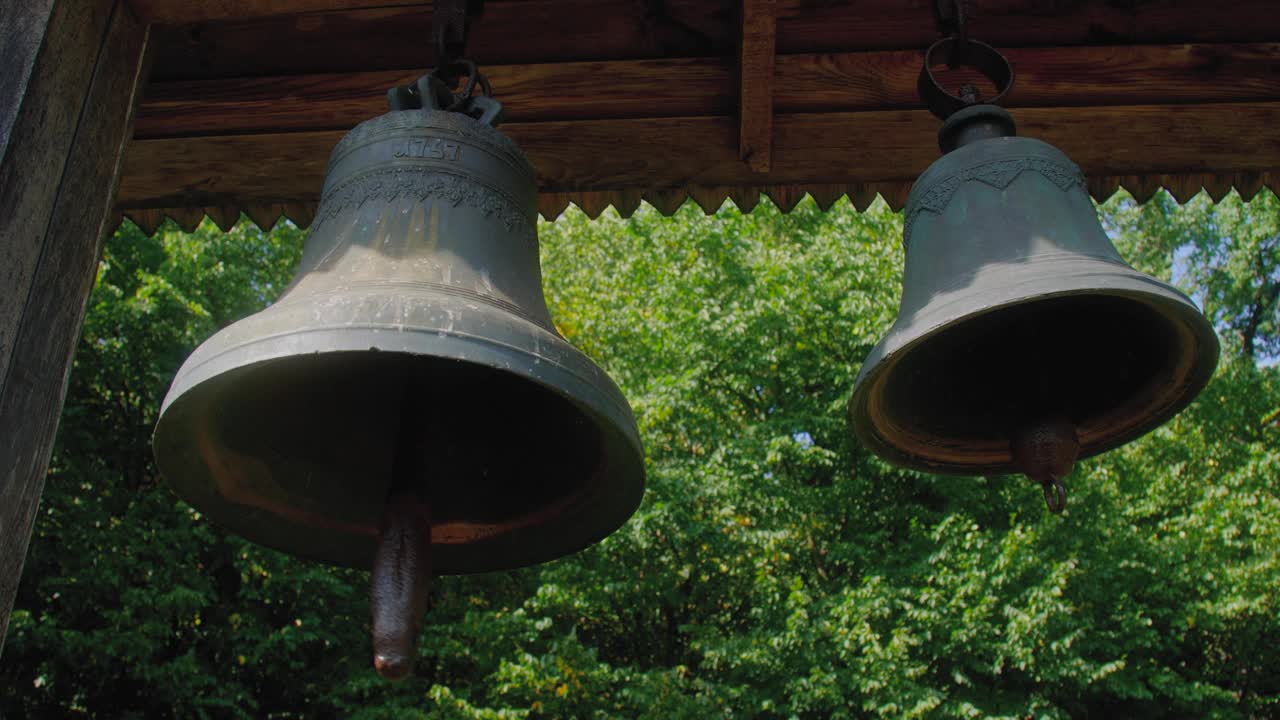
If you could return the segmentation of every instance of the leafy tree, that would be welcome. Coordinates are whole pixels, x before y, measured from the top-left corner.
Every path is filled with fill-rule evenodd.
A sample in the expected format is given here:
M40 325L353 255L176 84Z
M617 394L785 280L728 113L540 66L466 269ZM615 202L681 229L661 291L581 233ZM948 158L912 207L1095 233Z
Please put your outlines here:
M156 476L148 445L159 402L182 357L215 329L260 307L280 292L300 251L301 233L286 224L264 234L245 224L225 236L207 224L191 236L166 227L152 239L125 225L108 244L89 311L42 509L0 669L1 708L13 717L706 718L1193 716L1280 717L1280 629L1274 592L1279 582L1280 371L1263 363L1279 351L1275 291L1280 203L1266 192L1252 201L1174 205L1163 195L1141 207L1121 195L1100 209L1123 252L1144 270L1174 279L1202 302L1228 342L1217 376L1192 408L1140 441L1082 464L1068 481L1072 499L1063 517L1047 515L1035 486L1020 477L944 478L888 467L850 440L843 409L861 361L894 318L901 265L901 218L879 204L859 215L843 202L824 214L809 200L785 216L766 203L746 215L729 206L706 218L690 204L669 220L648 210L589 221L577 210L541 227L547 300L561 331L617 379L636 411L648 455L645 503L627 525L600 544L566 559L519 571L439 580L425 625L416 677L386 685L368 667L367 576L285 557L226 534L174 498Z
M1234 193L1215 205L1204 192L1181 207L1163 190L1141 207L1125 196L1118 196L1110 205L1110 219L1123 247L1149 266L1145 269L1167 278L1172 275L1183 288L1194 295L1206 313L1247 358L1277 358L1280 354L1280 212L1275 194L1263 192L1247 205Z

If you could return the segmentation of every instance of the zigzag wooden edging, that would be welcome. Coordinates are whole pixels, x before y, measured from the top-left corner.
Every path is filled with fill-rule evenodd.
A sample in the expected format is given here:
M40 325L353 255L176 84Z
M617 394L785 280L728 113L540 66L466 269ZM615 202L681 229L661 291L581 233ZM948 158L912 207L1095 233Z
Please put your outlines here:
M691 200L706 216L717 212L729 201L741 212L751 212L765 197L783 212L789 212L808 196L825 212L845 197L859 213L864 211L879 197L894 211L903 209L912 184L906 181L873 184L778 185L755 187L693 187L678 189L643 191L633 190L541 193L538 210L543 219L555 220L572 204L594 221L611 207L623 218L628 218L645 202L665 216L671 216ZM1123 189L1139 203L1145 203L1163 188L1179 203L1186 203L1203 191L1216 203L1234 191L1247 203L1264 188L1280 193L1280 171L1234 173L1088 177L1089 192L1097 202L1104 202ZM270 230L283 218L304 229L314 220L317 203L299 202L258 205L130 209L120 211L121 219L127 218L150 236L169 218L184 232L193 232L207 218L226 233L240 222L242 213L261 230Z

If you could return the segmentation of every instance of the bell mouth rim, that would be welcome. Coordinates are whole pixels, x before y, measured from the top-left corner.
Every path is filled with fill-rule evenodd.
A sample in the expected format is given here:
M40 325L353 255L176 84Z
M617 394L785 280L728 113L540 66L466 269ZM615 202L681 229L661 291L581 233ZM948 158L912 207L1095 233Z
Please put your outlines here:
M602 371L593 379L541 355L540 375L503 365L502 356L510 359L514 351L527 355L525 350L456 333L439 336L432 330L433 357L487 367L531 382L562 398L600 427L600 459L594 475L577 490L530 511L539 517L554 509L560 513L556 524L517 523L515 528L473 540L433 544L432 571L439 575L480 573L513 569L549 561L581 551L620 529L641 505L645 482L644 451L631 410L612 380ZM216 391L215 387L200 388L228 372L245 371L284 358L304 355L370 352L370 345L356 337L375 338L384 345L377 352L390 356L422 357L424 353L388 347L388 335L410 336L421 332L360 332L346 326L309 331L321 352L311 353L278 336L236 346L217 356L255 344L277 345L277 353L258 355L255 360L193 378L178 395L167 395L153 435L153 450L162 475L175 494L220 527L247 540L302 558L357 569L369 569L374 555L377 525L327 529L323 532L343 532L357 548L339 555L314 551L305 538L315 529L303 529L297 542L275 542L256 530L264 522L289 522L274 513L237 504L198 481L165 469L187 468L191 464L175 457L170 464L161 449L168 446L167 434L189 430L175 425L173 411ZM560 337L558 341L589 364L591 360ZM173 383L189 379L185 364ZM556 526L570 529L556 533Z
M263 311L242 319L217 332L189 355L177 372L161 405L160 417L182 395L206 381L240 365L226 363L227 356L246 352L251 348L258 348L256 358L263 361L277 359L307 352L379 352L415 355L410 338L427 336L436 341L449 338L518 355L530 356L573 377L576 381L594 387L595 380L601 380L614 407L630 418L632 411L622 392L602 370L590 377L573 365L596 368L595 363L565 339L522 312L512 312L510 303L471 293L461 293L434 283L390 283L390 285L425 288L449 298L481 302L521 325L548 345L563 350L562 357L572 362L564 362L537 349L544 343L536 343L534 350L492 338L445 327L416 326L408 327L390 322L350 324L334 322L302 328L290 326L278 331L254 335L247 341L235 343L204 353L233 329L242 330L245 324L268 324L270 315L304 306L309 296L286 293L280 300ZM299 350L296 339L322 334L324 342L315 341L314 350ZM500 370L510 370L497 362L488 365ZM288 343L288 348L271 349L272 345ZM181 385L187 386L175 396L174 389ZM454 359L467 360L465 354ZM377 284L384 289L388 284Z
M990 440L982 442L991 447L971 461L958 462L931 458L928 454L913 451L930 445L918 440L912 449L895 444L873 417L873 404L881 400L890 371L911 351L948 330L1000 310L1040 302L1079 296L1111 297L1131 300L1157 313L1191 350L1170 368L1175 368L1173 390L1148 398L1144 405L1152 410L1141 421L1120 425L1118 431L1103 433L1107 426L1081 428L1080 460L1127 444L1164 424L1188 406L1211 380L1219 361L1219 342L1215 330L1191 300L1171 286L1136 272L1121 261L1086 255L1099 266L1075 273L1057 275L1050 280L1059 287L1028 296L1024 289L1033 281L1043 288L1046 279L1043 274L1004 286L1000 296L990 297L988 305L976 311L953 313L956 301L940 303L937 308L926 306L929 312L912 316L912 325L901 326L897 321L865 359L847 405L847 419L854 436L876 455L899 466L935 474L965 476L1011 474L1019 472L1009 449ZM902 345L889 347L896 338L918 324L922 327L917 336ZM1100 416L1102 420L1121 414L1120 410L1139 402L1132 400ZM1088 283L1106 283L1102 286L1081 287ZM908 436L909 429L897 435ZM1026 264L1000 263L1017 266Z

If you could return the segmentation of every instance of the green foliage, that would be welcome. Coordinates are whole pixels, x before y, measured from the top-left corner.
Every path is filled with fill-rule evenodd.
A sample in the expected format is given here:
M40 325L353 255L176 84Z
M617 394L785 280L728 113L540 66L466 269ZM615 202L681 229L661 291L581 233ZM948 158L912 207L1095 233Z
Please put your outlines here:
M1269 191L1261 193L1247 205L1234 193L1215 205L1203 192L1181 207L1163 190L1141 207L1124 195L1117 195L1108 205L1110 226L1117 238L1117 245L1143 270L1167 279L1172 276L1184 290L1195 297L1207 315L1247 357L1280 357L1280 199Z
M225 236L207 224L190 236L168 227L150 240L128 225L108 243L77 358L49 481L0 669L1 708L12 717L178 717L509 718L1280 717L1279 559L1280 371L1257 363L1280 352L1276 302L1280 202L1266 192L1250 203L1194 201L1178 208L1163 194L1141 208L1121 197L1102 207L1104 221L1135 265L1176 281L1203 303L1228 342L1217 377L1191 409L1136 443L1082 464L1069 479L1071 502L1063 517L1048 515L1033 484L1016 478L943 478L890 468L850 441L843 409L861 361L895 316L902 219L879 204L860 215L843 202L825 214L807 200L786 216L766 204L745 215L729 207L708 218L689 205L670 220L650 211L589 221L577 210L541 228L547 301L563 334L606 367L633 403L646 446L649 478L644 504L629 523L602 543L571 557L523 571L440 580L425 624L416 678L391 686L369 668L367 576L296 560L230 537L175 499L156 476L148 443L160 400L181 358L215 329L260 307L281 292L300 253L301 233L287 225L265 235L245 224Z

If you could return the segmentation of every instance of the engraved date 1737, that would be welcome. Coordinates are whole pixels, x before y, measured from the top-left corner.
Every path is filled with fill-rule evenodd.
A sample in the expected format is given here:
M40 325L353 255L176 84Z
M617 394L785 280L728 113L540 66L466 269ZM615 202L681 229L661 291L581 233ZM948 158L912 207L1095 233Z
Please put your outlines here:
M443 141L439 138L410 138L400 141L395 148L394 158L412 158L441 159L451 161L458 161L460 153L460 146L455 143Z

